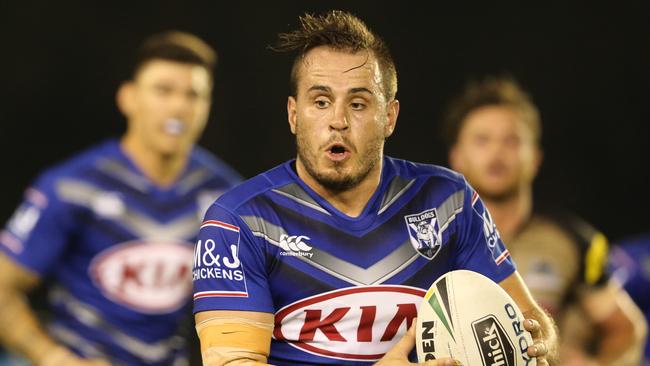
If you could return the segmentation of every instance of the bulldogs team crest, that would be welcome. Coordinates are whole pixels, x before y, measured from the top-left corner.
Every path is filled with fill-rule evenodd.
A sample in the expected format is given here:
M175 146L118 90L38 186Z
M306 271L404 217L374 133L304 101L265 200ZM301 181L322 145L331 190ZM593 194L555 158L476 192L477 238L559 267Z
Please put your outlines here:
M436 209L434 208L420 213L404 216L411 243L420 255L428 259L432 259L439 252L441 245L441 237Z

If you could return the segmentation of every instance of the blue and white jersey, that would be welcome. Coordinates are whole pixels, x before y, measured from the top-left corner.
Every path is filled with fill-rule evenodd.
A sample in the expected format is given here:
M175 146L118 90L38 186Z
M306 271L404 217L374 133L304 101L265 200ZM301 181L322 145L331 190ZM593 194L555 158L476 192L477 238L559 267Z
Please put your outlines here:
M202 225L194 256L194 311L223 310L259 311L276 314L269 364L277 365L367 365L382 357L404 333L417 314L417 309L428 288L440 275L455 269L469 269L482 273L498 283L516 270L489 216L478 196L460 175L440 167L418 164L385 157L380 185L359 217L353 218L340 212L306 185L295 173L295 162L291 161L255 177L220 197L209 209Z
M647 295L650 288L650 232L640 236L623 240L613 247L610 254L610 264L612 268L613 277L620 282L644 314L648 325L650 328L650 296ZM646 342L642 366L650 366L650 337Z
M183 342L176 337L180 321L188 316L191 296L191 271L193 246L205 211L216 197L240 181L239 175L228 166L200 148L195 148L184 172L173 186L163 189L153 184L122 151L118 141L111 140L43 173L26 192L24 200L0 235L0 248L15 261L52 284L48 297L53 313L49 329L53 337L82 355L106 357L115 365L170 365Z

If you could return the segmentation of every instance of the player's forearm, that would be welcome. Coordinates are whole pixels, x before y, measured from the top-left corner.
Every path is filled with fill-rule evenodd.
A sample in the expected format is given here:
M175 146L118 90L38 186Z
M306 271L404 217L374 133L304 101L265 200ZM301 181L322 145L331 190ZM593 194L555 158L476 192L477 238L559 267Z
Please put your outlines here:
M597 365L602 366L634 366L639 365L642 348L635 344L631 346L627 343L631 341L623 337L607 337L608 339L602 341L598 354L596 356Z
M647 329L644 321L638 321L634 322L623 316L615 316L609 319L607 326L600 330L601 337L596 358L599 365L608 366L634 366L638 365L643 354L644 347Z
M61 348L44 332L35 315L27 303L25 296L17 290L6 289L0 289L0 329L4 330L0 333L0 339L5 347L23 355L37 365L42 364L46 357L50 357L57 353Z
M202 360L204 366L269 366L265 358L245 350L235 349L230 349L226 347L212 347L202 351Z
M201 343L202 358L204 366L258 366L267 365L267 358L269 354L272 326L270 314L261 316L266 321L258 321L241 317L215 317L197 321L196 329Z
M537 306L523 313L525 318L535 320L540 324L542 337L547 348L548 352L546 356L547 363L551 366L559 365L559 346L558 329L552 317Z
M647 328L645 319L642 313L625 292L619 290L614 298L616 303L613 311L605 318L601 320L598 324L600 339L596 359L600 365L633 366L638 365L642 357L647 333Z

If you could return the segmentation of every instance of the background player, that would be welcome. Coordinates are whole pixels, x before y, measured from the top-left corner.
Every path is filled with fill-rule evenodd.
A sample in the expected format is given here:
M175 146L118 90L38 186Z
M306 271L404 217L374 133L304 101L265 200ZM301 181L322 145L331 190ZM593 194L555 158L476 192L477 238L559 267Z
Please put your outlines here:
M610 284L606 271L607 241L603 235L574 217L541 214L533 210L532 184L541 161L539 113L529 98L512 79L489 77L482 81L470 84L451 105L447 120L450 164L453 169L463 174L485 202L503 239L517 264L518 269L537 301L553 314L560 325L566 352L562 355L563 365L637 365L644 326L639 315L626 294ZM597 324L599 344L597 353L590 357L574 343L575 338L568 336L570 330L562 326L566 309L573 304L578 305L590 322Z
M646 234L624 239L618 242L612 249L610 256L610 262L613 272L613 278L621 284L644 314L646 321L646 325L650 326L650 296L647 295L650 290L650 234ZM646 339L644 355L642 366L650 366L650 339Z
M196 246L194 268L196 321L205 365L241 364L310 365L349 365L368 364L378 360L381 365L408 365L407 356L414 343L412 331L397 343L417 314L417 306L429 285L442 274L461 267L480 272L500 283L533 321L524 322L538 342L527 351L538 358L538 365L551 365L555 351L555 333L552 322L535 303L516 271L496 232L484 233L484 218L489 216L475 193L460 176L446 169L384 157L384 141L393 133L399 111L395 65L385 44L360 20L347 12L331 11L320 16L301 16L299 29L280 35L277 51L298 51L291 73L292 92L287 104L289 128L296 137L297 158L256 177L225 194L209 209ZM453 360L437 360L429 365L453 365Z
M170 365L183 360L183 340L176 336L181 321L186 314L191 285L190 274L192 247L201 217L212 200L239 180L239 176L228 166L195 145L207 121L211 102L212 76L217 56L213 49L195 36L179 32L156 34L145 41L137 54L131 79L121 85L117 94L118 103L127 120L127 131L120 140L110 140L44 172L26 192L24 200L0 235L0 329L0 339L7 348L23 355L36 365ZM24 300L24 295L45 279L50 282L48 299L52 318L45 329Z

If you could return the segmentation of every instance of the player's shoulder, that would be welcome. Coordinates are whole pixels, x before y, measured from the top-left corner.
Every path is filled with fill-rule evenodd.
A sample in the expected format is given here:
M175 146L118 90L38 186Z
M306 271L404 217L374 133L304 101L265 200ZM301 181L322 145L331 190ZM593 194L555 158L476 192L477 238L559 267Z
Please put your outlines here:
M573 242L583 250L589 247L593 241L597 236L602 236L603 234L587 221L575 213L556 207L542 207L535 210L534 220L535 219L548 225L552 225L566 234L571 238Z
M415 178L422 178L438 184L445 183L458 187L464 187L468 185L463 175L445 167L433 164L429 164L394 158L386 157L385 163L390 165L397 176L414 179Z
M289 172L291 161L289 161L251 178L239 184L218 198L214 205L222 207L234 212L240 208L247 205L251 205L255 198L262 196L275 188L294 182L295 179Z
M71 156L47 168L40 173L36 180L36 186L46 187L63 178L72 178L81 179L88 175L88 171L95 169L100 161L119 155L119 141L111 139L91 146L78 152Z
M609 242L605 235L585 220L576 214L556 207L547 206L544 208L537 208L533 220L544 220L547 225L553 225L565 234L568 239L567 243L571 243L579 254L580 264L581 281L586 284L592 286L601 286L605 284L609 278L609 272L607 268L607 259L609 255Z
M193 148L190 159L192 163L197 166L205 169L211 173L212 175L228 182L233 185L242 181L243 179L239 173L231 166L211 152L197 145Z
M646 233L629 236L623 238L616 241L616 244L623 247L641 247L645 248L650 253L650 232L646 232Z
M645 233L627 236L622 238L615 241L615 245L613 247L613 251L621 252L619 251L625 252L627 256L631 257L634 260L639 261L650 256L650 232L645 232Z

